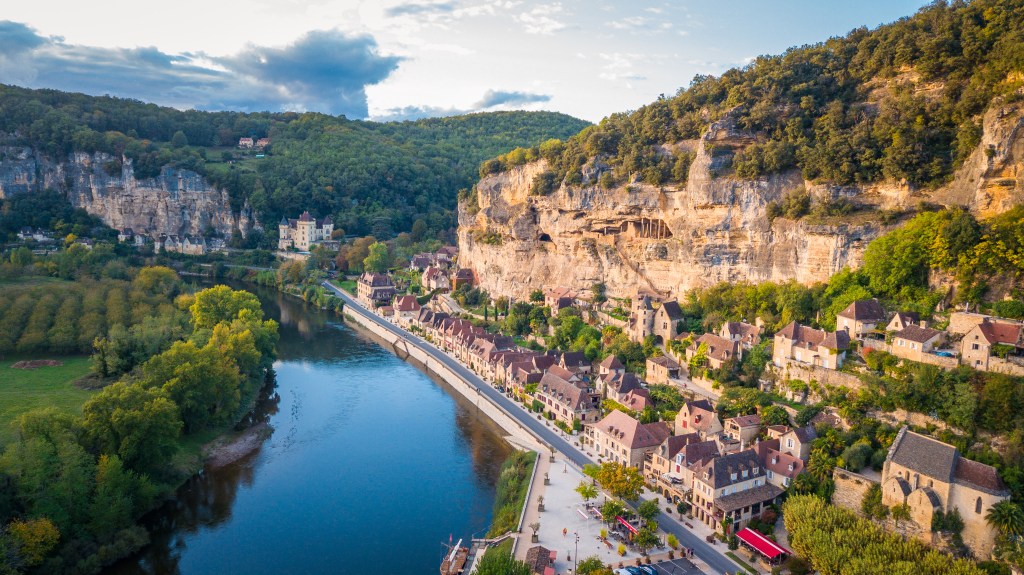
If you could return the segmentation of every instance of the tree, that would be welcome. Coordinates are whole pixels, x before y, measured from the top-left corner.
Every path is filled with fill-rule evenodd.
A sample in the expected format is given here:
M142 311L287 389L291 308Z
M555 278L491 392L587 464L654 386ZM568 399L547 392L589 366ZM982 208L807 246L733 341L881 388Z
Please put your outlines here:
M483 557L474 572L478 575L531 575L530 567L526 563L514 559L510 554L491 549Z
M1024 512L1019 505L1009 500L996 502L987 512L985 518L987 523L1002 535L1007 536L1020 537L1024 536Z
M880 484L874 483L863 496L861 505L861 509L865 516L870 519L876 519L880 520L885 518L888 514L889 510L882 502L882 496Z
M187 137L183 131L179 130L173 134L170 143L172 148L179 149L188 146L189 142Z
M775 405L771 405L763 408L760 415L761 417L761 424L765 426L782 425L789 425L789 414L783 407Z
M660 541L655 532L647 528L643 528L633 537L633 542L639 549L642 554L646 554L647 550L658 545Z
M14 266L23 267L31 265L34 259L32 251L28 247L22 246L12 251L10 255L10 261Z
M594 499L598 496L598 491L596 487L585 481L581 481L575 490L583 498L584 502Z
M392 257L387 244L380 242L376 242L368 247L368 254L363 261L364 270L379 273L385 273L393 264Z
M545 298L543 291L538 289L533 291L529 295L529 301L535 303L543 303Z
M101 453L115 454L131 468L145 472L154 470L158 464L164 463L175 452L177 445L176 441L182 429L182 422L178 414L178 407L162 388L146 388L139 384L119 382L105 388L83 405L83 426L89 439Z
M615 497L630 500L638 498L644 486L644 479L637 468L613 462L606 462L601 464L596 473L596 479L601 486Z
M641 517L645 522L649 524L653 521L660 511L658 500L645 500L638 505L637 510L637 515Z
M841 458L845 468L855 472L859 471L868 465L874 452L869 441L865 440L861 440L848 447L843 453Z
M600 508L600 510L604 523L611 524L615 522L617 516L622 516L626 510L625 506L619 501L615 499L608 499Z
M258 298L251 293L241 290L232 290L229 286L220 285L197 292L190 309L193 324L196 329L206 328L211 329L218 323L235 319L242 310L248 310L254 314L262 315L262 309Z
M901 521L907 521L911 519L911 510L908 504L904 503L891 507L890 513L895 523L897 530Z
M612 571L610 567L607 567L599 556L595 555L586 558L578 562L577 567L577 573L580 575L611 575Z
M7 532L11 538L15 548L26 566L31 567L41 564L43 560L57 545L60 539L60 532L54 523L46 517L34 519L22 520L14 520L7 526Z

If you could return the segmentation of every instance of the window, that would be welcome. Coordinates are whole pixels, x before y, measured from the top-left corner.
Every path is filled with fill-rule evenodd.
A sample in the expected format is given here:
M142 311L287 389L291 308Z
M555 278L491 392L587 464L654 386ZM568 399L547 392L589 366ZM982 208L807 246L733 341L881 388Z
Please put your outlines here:
M735 473L730 474L731 480L735 481L737 478L737 474Z
M742 477L745 478L748 476L748 471L746 470L742 470Z
M979 496L976 501L975 508L975 513L977 514L981 514L982 510L982 500Z
M794 442L792 438L788 438L786 444L787 448L793 448L794 446Z
M768 479L772 479L773 477L773 473L771 470L767 470L767 477Z

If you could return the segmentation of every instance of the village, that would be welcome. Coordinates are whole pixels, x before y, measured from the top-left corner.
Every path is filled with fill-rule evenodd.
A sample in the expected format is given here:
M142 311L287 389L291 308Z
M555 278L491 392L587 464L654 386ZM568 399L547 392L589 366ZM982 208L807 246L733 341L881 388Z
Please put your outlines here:
M765 334L761 325L724 321L717 332L694 336L684 332L685 321L679 302L644 293L636 294L624 322L609 314L613 304L598 305L591 294L560 287L543 289L543 300L531 302L558 317L579 316L600 329L612 321L634 342L655 342L658 350L645 359L643 369L629 371L614 353L594 362L583 352L543 348L544 337L524 340L487 328L481 317L460 306L450 294L473 288L474 271L457 267L457 248L451 247L413 257L409 269L418 274L427 297L401 293L389 274L366 272L355 281L357 300L384 318L424 338L576 442L598 463L613 462L640 471L647 488L697 534L726 541L764 572L773 572L789 555L779 517L779 503L807 471L813 445L823 430L848 428L842 418L829 408L799 424L791 404L820 400L828 387L861 386L847 363L863 363L862 356L880 350L904 360L950 369L961 367L1024 376L1024 342L1021 322L954 310L944 330L931 327L914 313L885 310L877 299L854 301L836 316L836 331L828 332L793 322L774 334ZM907 519L887 527L932 544L935 519L956 513L964 522L959 535L975 557L990 557L998 532L986 519L994 505L1012 496L994 467L965 458L955 447L901 425L877 472L868 466L830 471L836 494L832 502L860 512L871 490L881 491L881 504ZM772 357L758 385L787 401L722 418L719 401L722 388L707 375L758 347L767 338ZM676 412L658 408L668 389L683 399ZM550 564L536 551L530 555L540 574ZM629 539L632 524L622 533Z

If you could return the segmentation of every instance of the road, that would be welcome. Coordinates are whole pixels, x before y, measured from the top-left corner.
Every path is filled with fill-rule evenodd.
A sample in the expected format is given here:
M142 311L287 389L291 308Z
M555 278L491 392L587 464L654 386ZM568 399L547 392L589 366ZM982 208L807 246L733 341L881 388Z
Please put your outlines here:
M389 331L418 346L461 377L518 421L544 443L553 447L580 468L587 464L595 463L592 459L535 416L525 411L515 402L485 382L478 376L453 358L420 338L372 313L353 298L325 280L322 285L333 292L344 301L348 312L362 315L371 319ZM661 512L657 519L662 530L676 535L682 546L694 549L694 554L716 573L734 573L739 566L715 551L702 539L690 532L673 517Z

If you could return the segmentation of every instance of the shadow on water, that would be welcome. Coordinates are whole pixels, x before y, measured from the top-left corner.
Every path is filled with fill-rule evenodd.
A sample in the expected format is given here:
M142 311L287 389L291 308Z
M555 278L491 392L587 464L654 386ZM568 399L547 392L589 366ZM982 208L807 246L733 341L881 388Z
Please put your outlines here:
M502 462L512 452L495 424L480 414L475 406L433 375L427 375L382 348L370 335L343 324L339 319L274 290L246 284L233 286L257 293L267 316L280 321L276 386L266 389L248 423L269 425L274 431L254 452L231 464L206 470L183 485L176 498L145 518L154 540L139 556L108 569L110 574L315 573L346 572L371 565L375 573L423 573L436 571L442 551L440 543L481 533L490 523L496 483Z

